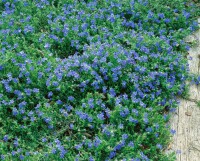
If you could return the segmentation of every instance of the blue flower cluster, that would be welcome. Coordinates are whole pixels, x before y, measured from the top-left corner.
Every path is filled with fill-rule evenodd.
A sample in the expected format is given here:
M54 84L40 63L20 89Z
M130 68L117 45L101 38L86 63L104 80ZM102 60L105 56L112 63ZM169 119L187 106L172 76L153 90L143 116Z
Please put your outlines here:
M177 105L176 95L184 94L185 82L188 78L188 68L185 51L190 48L182 39L188 34L198 28L197 23L192 20L198 12L196 5L192 3L188 4L181 0L169 0L166 4L159 0L112 0L86 0L82 1L76 0L63 1L49 0L1 0L0 5L0 131L0 155L2 160L78 160L101 161L118 160L129 161L172 160L173 156L161 153L164 147L168 144L170 136L170 129L166 124L170 117L169 112L174 110Z

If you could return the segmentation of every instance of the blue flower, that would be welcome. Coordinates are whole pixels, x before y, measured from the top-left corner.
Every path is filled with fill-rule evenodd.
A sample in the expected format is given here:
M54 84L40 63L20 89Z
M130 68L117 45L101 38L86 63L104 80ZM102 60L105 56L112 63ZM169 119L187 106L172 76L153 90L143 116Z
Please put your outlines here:
M137 122L138 124L138 120L134 119L130 116L129 119L129 121L136 124Z
M1 159L4 160L5 160L5 156L3 155L1 155Z
M30 156L30 152L26 152L25 154L26 156Z
M18 139L15 139L13 144L14 144L15 147L18 147L19 143L18 145Z
M69 112L74 108L70 105L66 105L65 108L66 108L68 112Z
M33 32L34 30L34 28L32 26L28 25L26 27L25 25L24 32L25 34L29 32Z
M24 89L25 93L29 96L31 95L31 91L33 90L30 89Z
M33 122L35 121L35 117L32 116L30 119L32 123Z
M130 147L134 147L134 144L131 140L128 145Z
M46 142L48 140L46 138L42 138L42 142Z
M109 158L112 159L116 156L116 152L115 151L111 151L109 155Z
M162 19L166 18L164 17L166 16L162 13L159 13L158 16Z
M69 96L68 99L70 101L74 101L75 98L73 96Z
M22 155L21 154L19 158L21 159L19 160L24 160L24 156Z
M94 100L95 99L90 98L88 101L89 106L90 108L94 108L94 102L93 104Z
M49 43L45 43L44 48L49 49L51 46Z
M55 154L57 151L54 147L51 152L53 154Z
M89 122L92 122L93 120L93 118L89 116L87 118Z
M147 127L146 130L148 132L152 132L154 130L150 127Z
M129 109L128 108L124 108L124 109L120 111L120 116L124 117L128 115L129 113Z
M35 93L39 93L39 89L37 88L33 88L32 92L33 91Z
M98 114L97 115L98 119L103 120L105 119L104 116L103 112L102 112Z
M171 20L167 18L165 19L164 20L165 23L170 23L171 21Z
M123 140L126 140L128 138L128 134L123 134L122 137Z
M48 125L51 121L51 118L44 118L44 120Z
M156 146L158 149L162 149L162 145L160 144L156 144Z
M78 150L81 148L82 148L82 144L79 144L74 147Z
M89 158L89 161L95 161L93 157L91 155Z
M14 156L16 155L16 151L12 151L11 153L13 157Z
M172 129L170 131L173 136L176 132L176 130Z
M12 110L12 114L15 116L19 113L17 109L17 108L14 107Z
M74 126L71 122L70 124L70 129L73 129L74 127Z
M1 64L0 66L0 70L1 72L4 68Z
M67 150L63 149L62 151L61 149L60 156L61 159L65 157L65 155L67 152Z
M112 97L115 97L116 96L116 92L115 91L113 88L110 88L109 92Z
M53 92L51 90L48 94L49 99L51 96L53 96Z
M102 142L97 135L94 140L93 145L96 147L98 147Z
M185 18L188 19L190 17L190 13L185 11L184 9L182 12Z
M64 103L60 100L58 100L55 102L59 105L63 104Z
M8 135L5 135L3 139L3 141L7 142L8 140Z

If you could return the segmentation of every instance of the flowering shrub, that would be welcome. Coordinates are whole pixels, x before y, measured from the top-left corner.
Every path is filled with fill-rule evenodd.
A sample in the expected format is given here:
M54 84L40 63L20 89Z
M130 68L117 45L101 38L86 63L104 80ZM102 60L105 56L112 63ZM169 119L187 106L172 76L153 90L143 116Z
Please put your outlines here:
M156 0L126 0L122 1L116 0L74 1L70 0L66 2L57 0L22 0L1 0L0 5L0 52L0 146L1 160L87 160L91 161L114 160L132 161L149 160L170 161L175 159L173 154L168 155L163 152L170 140L170 128L166 125L170 117L169 112L173 112L178 103L175 96L185 93L185 80L189 79L187 61L185 57L189 46L182 39L198 28L198 24L193 20L200 13L196 5L182 0L171 0L167 2Z

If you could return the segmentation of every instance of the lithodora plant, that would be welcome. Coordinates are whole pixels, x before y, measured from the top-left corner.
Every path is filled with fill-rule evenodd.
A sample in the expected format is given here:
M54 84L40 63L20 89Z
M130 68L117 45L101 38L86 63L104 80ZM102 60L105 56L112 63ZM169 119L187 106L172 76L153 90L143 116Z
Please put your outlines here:
M118 160L129 161L151 160L170 161L175 160L173 153L168 155L163 152L170 140L170 128L166 125L177 105L176 95L185 95L187 87L185 81L191 79L188 70L186 55L189 46L183 38L198 28L195 19L199 12L196 5L183 0L172 0L168 2L147 0L126 0L122 1L116 0L111 1L105 0L64 1L58 0L12 0L1 0L0 5L0 142L0 152L1 160L60 160L101 161Z

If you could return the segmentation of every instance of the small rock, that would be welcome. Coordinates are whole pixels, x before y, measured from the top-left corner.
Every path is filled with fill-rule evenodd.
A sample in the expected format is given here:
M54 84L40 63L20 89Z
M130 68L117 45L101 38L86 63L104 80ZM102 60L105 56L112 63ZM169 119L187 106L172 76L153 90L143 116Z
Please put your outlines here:
M172 145L170 143L168 147L167 146L167 150L168 150L172 149Z
M190 112L185 112L185 115L190 116L193 114Z
M190 43L195 42L197 39L194 37L196 36L190 35L185 38L185 42Z
M200 18L197 20L200 25Z

